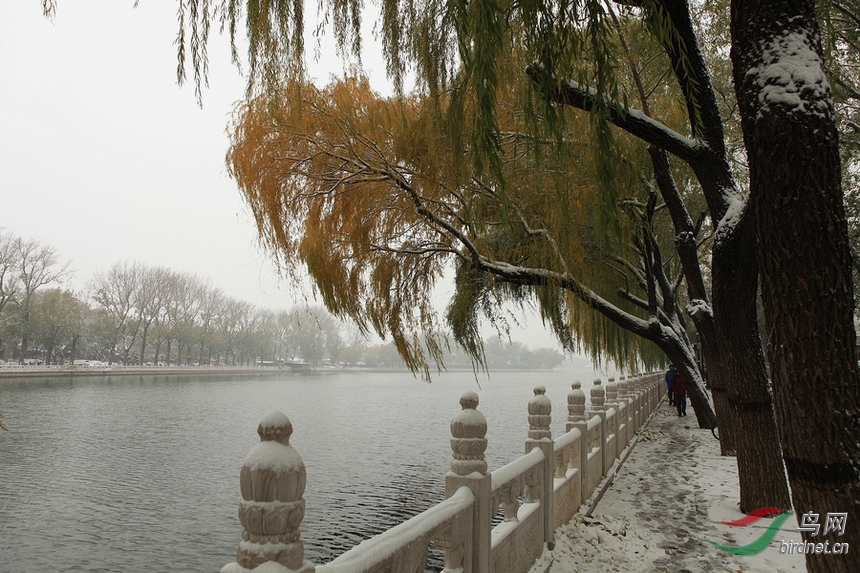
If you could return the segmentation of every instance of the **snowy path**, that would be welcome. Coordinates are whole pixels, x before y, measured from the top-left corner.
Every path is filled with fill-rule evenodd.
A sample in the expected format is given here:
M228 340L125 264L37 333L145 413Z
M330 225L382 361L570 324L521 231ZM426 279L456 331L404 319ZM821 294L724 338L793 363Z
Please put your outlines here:
M684 573L715 572L797 573L806 571L803 555L779 554L781 540L800 542L793 514L783 523L768 547L757 555L737 556L710 545L705 539L729 546L745 545L758 538L773 520L767 518L743 527L725 526L721 521L740 519L736 459L719 456L719 444L708 431L697 429L694 415L688 406L688 416L680 419L665 399L651 421L639 434L639 441L590 518L577 514L570 523L556 530L555 550L545 552L529 573L658 572Z

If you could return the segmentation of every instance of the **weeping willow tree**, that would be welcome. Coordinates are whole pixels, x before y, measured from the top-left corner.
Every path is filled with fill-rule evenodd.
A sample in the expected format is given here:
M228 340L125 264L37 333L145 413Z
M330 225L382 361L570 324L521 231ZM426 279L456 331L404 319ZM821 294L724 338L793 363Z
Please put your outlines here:
M624 159L612 123L647 145L653 179L672 221L676 247L686 285L687 310L700 337L721 424L724 452L737 451L741 480L741 507L747 511L761 506L788 507L790 503L781 472L781 461L756 314L757 271L752 232L743 211L743 194L734 177L725 144L721 117L686 3L645 2L642 6L623 6L619 17L608 2L587 1L564 4L432 2L416 3L383 2L379 24L390 76L399 87L406 69L415 71L418 89L439 119L431 126L450 139L453 154L452 167L460 176L467 167L499 200L498 229L514 222L514 186L506 167L506 135L500 124L499 87L507 82L515 84L526 130L533 138L555 141L556 153L569 133L567 107L588 111L588 122L576 128L587 134L593 161L575 164L590 178L595 190L592 207L601 242L622 237L621 226L615 225L620 197L616 178ZM302 77L301 6L280 2L256 4L245 16L250 47L249 94L274 101L285 92L295 99L301 92L283 80ZM656 80L654 89L682 101L683 114L666 114L666 108L641 114L629 109L618 68L641 74L651 61L656 61L655 77L675 78L672 85ZM658 296L670 305L677 302L674 280L645 286L647 295L635 302L650 318L623 330L601 329L602 344L636 335L653 338L679 336L658 314ZM699 260L699 229L685 186L678 181L680 172L691 173L703 197L715 236L711 252L712 285L708 285ZM325 20L331 22L339 47L354 53L360 46L360 7L322 4ZM642 44L651 46L620 67L619 21L637 32ZM691 352L669 353L698 395L702 378ZM430 315L402 293L385 292L378 300L416 313L421 321ZM410 355L410 340L397 334L400 324L391 321L386 327L411 365L426 364L421 355ZM509 284L547 281L499 266L493 280ZM243 5L232 2L220 5L220 18L234 31ZM206 27L193 18L180 22L191 38L192 54ZM493 309L484 291L511 298L513 290L476 288L482 309ZM697 412L702 426L712 426L713 415L703 392ZM558 295L541 301L541 309L557 306ZM646 279L657 282L660 278L648 261ZM569 316L567 332L584 326ZM640 92L643 108L653 94ZM569 215L570 207L562 201L556 207ZM470 263L481 271L477 253ZM552 326L554 313L542 310ZM567 290L585 292L578 283ZM467 317L468 305L457 303ZM683 315L671 313L669 323ZM601 305L584 303L594 311ZM644 248L646 259L655 253Z
M286 272L296 275L308 270L328 309L367 330L392 339L409 366L429 374L428 362L440 363L444 339L434 307L434 287L453 264L455 278L444 326L480 367L484 366L480 322L485 317L501 329L506 328L504 306L535 303L543 319L566 349L612 359L623 367L656 366L668 355L693 369L697 366L682 309L685 302L677 257L662 255L672 240L665 237L667 219L655 189L640 178L641 145L622 149L631 168L617 171L614 184L624 194L618 238L603 229L586 117L569 131L562 147L551 151L552 142L537 139L524 130L524 115L506 98L498 102L501 131L500 166L508 192L503 193L497 181L461 160L462 151L439 123L449 121L427 97L381 98L372 92L366 79L348 78L320 89L308 84L291 87L278 101L263 95L240 107L234 126L228 166L250 203L263 239ZM696 378L691 380L691 397L706 426L714 421L709 399ZM535 156L541 150L549 155L536 163ZM462 128L472 129L467 115Z

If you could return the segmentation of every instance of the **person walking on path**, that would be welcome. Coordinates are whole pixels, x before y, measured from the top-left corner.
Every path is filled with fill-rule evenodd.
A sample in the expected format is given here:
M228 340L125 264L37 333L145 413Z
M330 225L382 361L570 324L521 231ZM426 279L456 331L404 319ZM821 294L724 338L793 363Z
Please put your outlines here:
M681 375L676 371L675 375L672 380L672 391L674 395L674 403L678 412L678 416L686 416L686 390L684 381Z
M667 372L665 376L665 380L667 387L669 406L674 405L673 384L673 379L677 376L677 372L675 368L674 364L670 364Z

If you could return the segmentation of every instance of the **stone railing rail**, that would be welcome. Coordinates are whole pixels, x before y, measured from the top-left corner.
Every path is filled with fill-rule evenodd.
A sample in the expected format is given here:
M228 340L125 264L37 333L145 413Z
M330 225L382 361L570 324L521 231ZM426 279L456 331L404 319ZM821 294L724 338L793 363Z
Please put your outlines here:
M590 390L591 406L586 416L586 399L579 382L573 382L568 399L567 433L553 440L550 432L551 404L543 387L537 387L528 406L529 431L525 444L525 455L490 473L485 460L487 421L477 409L479 396L470 390L460 398L461 410L451 421L451 470L445 477L446 500L379 535L365 541L325 565L315 565L304 559L300 528L304 513L305 467L298 453L288 444L293 425L280 411L267 415L257 428L262 441L250 451L240 474L242 500L239 514L244 530L235 561L223 567L221 573L424 573L430 543L442 551L446 573L526 573L541 554L545 545L554 544L554 529L570 520L583 504L599 496L599 483L607 484L641 426L658 406L662 396L662 373L612 380L604 387L598 379Z

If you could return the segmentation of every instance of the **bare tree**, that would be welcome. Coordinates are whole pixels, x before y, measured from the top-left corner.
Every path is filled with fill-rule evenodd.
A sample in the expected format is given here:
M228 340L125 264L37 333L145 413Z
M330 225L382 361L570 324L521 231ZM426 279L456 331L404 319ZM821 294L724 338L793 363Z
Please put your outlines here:
M20 288L20 277L15 271L17 260L16 244L18 240L16 236L10 233L0 230L0 328L11 321L11 317L8 313L4 316L3 311L7 304L13 301ZM0 337L0 358L4 357L2 353L4 347L2 337Z
M136 294L134 304L140 323L140 350L138 364L144 363L148 336L150 329L162 314L168 297L169 278L173 273L165 267L143 268Z
M23 363L28 344L32 297L40 287L56 282L62 282L69 272L69 262L61 263L55 247L44 245L33 239L17 239L15 249L20 280L20 295L19 299L20 313L20 321L19 326L21 337L20 362Z
M16 246L19 239L10 233L0 230L0 313L2 313L4 308L15 296L20 288L20 277L15 271L17 260L17 250Z
M117 358L117 351L120 346L125 362L138 334L140 323L139 317L135 312L135 296L138 291L143 271L142 265L138 263L131 263L127 262L115 263L106 273L95 273L90 285L92 299L105 311L110 318L113 330L109 362L115 362Z

